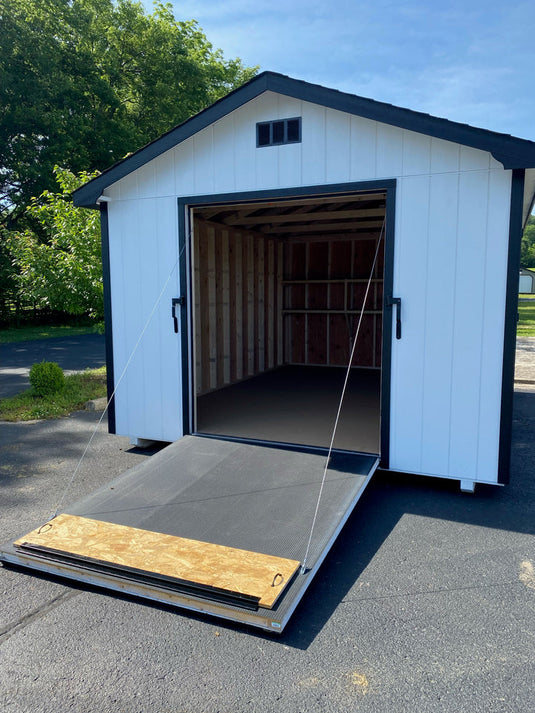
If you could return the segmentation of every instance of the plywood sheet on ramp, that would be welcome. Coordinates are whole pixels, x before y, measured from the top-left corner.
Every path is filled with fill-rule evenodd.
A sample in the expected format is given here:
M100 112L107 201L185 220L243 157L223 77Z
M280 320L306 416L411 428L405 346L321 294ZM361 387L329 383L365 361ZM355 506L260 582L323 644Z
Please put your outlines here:
M21 538L14 543L17 547L39 551L39 547L59 555L63 553L86 559L154 574L196 584L237 595L245 595L255 599L260 606L271 608L289 583L299 567L298 561L242 550L76 516L61 514L38 529Z

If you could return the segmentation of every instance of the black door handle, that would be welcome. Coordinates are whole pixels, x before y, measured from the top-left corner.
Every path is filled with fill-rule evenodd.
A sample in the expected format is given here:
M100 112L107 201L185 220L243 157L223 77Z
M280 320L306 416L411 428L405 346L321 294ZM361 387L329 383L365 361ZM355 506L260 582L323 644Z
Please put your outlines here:
M396 306L396 339L401 339L402 332L401 319L401 298L390 297L387 302L387 305L391 307Z
M178 321L177 306L183 306L185 303L185 298L183 296L176 298L172 298L172 315L174 326L174 332L178 334L179 328Z

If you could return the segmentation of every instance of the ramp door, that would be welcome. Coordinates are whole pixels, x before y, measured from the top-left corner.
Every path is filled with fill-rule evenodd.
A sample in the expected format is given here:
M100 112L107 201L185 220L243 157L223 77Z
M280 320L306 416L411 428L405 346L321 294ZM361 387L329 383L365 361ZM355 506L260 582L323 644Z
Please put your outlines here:
M350 514L379 462L376 456L341 451L333 452L310 540L325 463L325 454L189 435L171 445L32 532L1 548L2 561L84 582L275 631L283 629ZM311 539L305 569L301 566Z

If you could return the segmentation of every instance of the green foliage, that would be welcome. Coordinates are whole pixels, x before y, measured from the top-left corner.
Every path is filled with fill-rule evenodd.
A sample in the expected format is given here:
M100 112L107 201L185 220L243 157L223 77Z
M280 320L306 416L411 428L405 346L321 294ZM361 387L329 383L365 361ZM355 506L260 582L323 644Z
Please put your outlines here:
M519 319L517 326L517 336L535 336L535 300L524 300L519 303L518 309Z
M60 391L48 396L36 397L31 389L16 396L0 399L0 420L13 421L22 421L60 417L82 408L87 401L106 396L106 371L103 367L97 370L87 370L82 373L66 376L64 388Z
M71 192L94 175L83 172L77 176L67 170L56 167L55 173L60 189L59 193L45 191L38 200L33 200L26 211L38 228L39 232L28 229L21 232L12 232L7 238L17 272L19 287L26 300L36 305L74 314L85 314L97 321L103 319L103 295L99 215L97 211L91 211L74 207L70 199Z
M47 396L55 393L61 390L64 386L65 380L63 372L57 363L53 362L44 362L34 364L30 369L29 378L30 383L33 389L33 393L37 396Z
M225 60L221 52L213 49L195 21L176 21L170 4L155 3L153 14L147 14L141 3L130 0L0 0L0 195L0 206L11 220L18 219L31 197L53 188L53 166L60 164L75 172L101 170L188 118L252 77L256 70L244 67L239 59Z
M520 263L522 267L529 268L535 267L535 215L531 215L528 220L522 237L521 248L521 254Z

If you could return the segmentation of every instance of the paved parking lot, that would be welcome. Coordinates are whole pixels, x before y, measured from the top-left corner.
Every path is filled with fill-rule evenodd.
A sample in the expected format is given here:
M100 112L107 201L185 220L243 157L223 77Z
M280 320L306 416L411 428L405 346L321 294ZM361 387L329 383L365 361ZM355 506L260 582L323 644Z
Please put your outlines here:
M61 583L0 567L0 708L8 712L96 711L210 713L333 711L495 713L531 711L535 700L535 486L534 470L535 390L527 384L516 391L512 483L504 488L478 486L475 496L460 494L457 483L391 474L377 473L284 634L278 638L217 621ZM5 542L41 524L54 510L100 414L82 411L66 419L30 424L0 424L0 538ZM109 435L101 428L65 502L78 499L152 454L131 448L125 439Z

